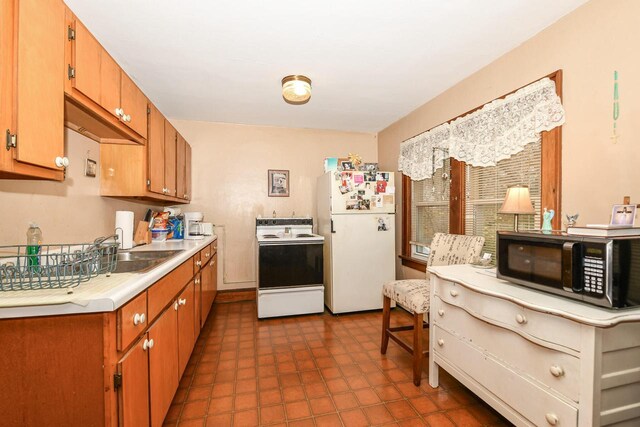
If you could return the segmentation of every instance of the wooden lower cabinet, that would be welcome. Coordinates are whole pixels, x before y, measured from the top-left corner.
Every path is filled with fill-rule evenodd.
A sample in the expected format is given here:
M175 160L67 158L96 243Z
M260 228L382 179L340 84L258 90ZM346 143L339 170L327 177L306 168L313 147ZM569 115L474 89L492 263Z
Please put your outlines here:
M178 347L177 302L176 302L162 313L158 319L149 329L149 383L150 417L152 427L161 427L179 383L178 368Z
M193 349L195 342L196 333L195 328L195 316L196 312L195 295L195 284L193 279L180 295L177 300L178 306L177 317L178 327L178 367L179 377L181 377L185 370Z
M210 259L208 263L204 265L201 271L201 327L204 326L215 298L217 285L216 275L217 269L217 254Z
M118 402L119 408L119 425L122 427L145 427L149 426L149 386L148 335L144 334L122 359L118 364L118 372L121 376L122 385L119 390Z

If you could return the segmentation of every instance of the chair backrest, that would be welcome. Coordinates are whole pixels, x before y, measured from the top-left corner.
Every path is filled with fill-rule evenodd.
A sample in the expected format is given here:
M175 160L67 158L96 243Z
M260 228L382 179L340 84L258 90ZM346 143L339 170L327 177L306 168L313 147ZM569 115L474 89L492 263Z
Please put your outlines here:
M469 262L475 257L479 257L481 253L485 240L483 236L477 236L461 235L441 233L435 233L430 246L430 254L427 263L428 266L436 266L460 264L464 264Z

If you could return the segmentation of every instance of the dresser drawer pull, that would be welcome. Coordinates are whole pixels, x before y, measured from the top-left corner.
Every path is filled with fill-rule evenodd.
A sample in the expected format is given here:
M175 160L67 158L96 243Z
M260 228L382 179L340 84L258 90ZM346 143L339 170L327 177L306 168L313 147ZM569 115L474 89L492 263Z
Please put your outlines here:
M154 340L152 339L145 339L145 340L143 343L143 350L147 351L145 350L152 348L154 345Z
M198 285L200 284L200 279L195 279L195 284Z
M450 295L453 297L457 297L459 293L458 292L457 290L450 290Z
M525 316L521 314L518 314L517 313L516 318L517 323L522 324L526 324L527 322L527 320Z
M556 414L551 413L547 413L545 416L546 420L550 426L551 425L554 426L558 424L559 422L559 420Z
M202 262L198 260L198 261L195 262L196 266L200 267L202 264Z
M441 347L444 345L444 340L440 338L440 339L437 340L438 345Z
M552 365L550 368L550 373L555 377L560 377L564 375L565 373L562 367L556 365Z
M206 254L205 252L205 257L208 258L210 257L210 253L208 251Z
M186 305L186 299L178 299L178 305Z
M139 313L135 313L133 320L134 325L136 326L145 322L146 318L146 317L144 313L140 314Z
M443 309L439 309L438 312L439 315L442 316L444 315L444 311Z

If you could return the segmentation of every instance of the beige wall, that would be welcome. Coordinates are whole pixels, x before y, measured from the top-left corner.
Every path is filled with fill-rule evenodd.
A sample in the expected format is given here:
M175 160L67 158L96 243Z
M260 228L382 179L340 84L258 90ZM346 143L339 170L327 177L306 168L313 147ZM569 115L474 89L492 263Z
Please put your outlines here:
M566 123L563 127L562 202L563 219L565 213L580 213L579 224L608 222L612 204L622 202L622 197L628 194L635 203L640 202L640 45L640 0L593 0L560 20L520 46L456 85L379 133L379 160L381 167L396 170L400 142L559 69L564 71L563 101L566 111ZM612 143L612 98L614 69L619 71L620 93L620 117L618 124L620 138L617 144ZM416 271L409 269L398 269L399 277L413 277ZM396 247L400 252L400 235ZM401 230L399 214L397 228Z
M25 180L0 180L0 207L3 217L0 221L0 245L26 244L26 232L30 222L36 221L42 230L44 243L64 243L92 241L96 237L113 233L116 210L134 210L136 220L140 219L146 211L146 205L132 202L100 197L100 187L99 170L96 178L84 177L84 166L87 155L99 163L99 147L97 143L65 128L65 150L70 161L65 182Z
M217 225L221 243L224 248L224 283L221 289L255 287L255 218L259 215L270 218L274 209L279 217L291 215L294 210L297 216L307 215L316 216L316 180L323 172L323 161L325 157L346 156L349 152L361 154L363 161L377 161L377 140L374 134L242 125L176 120L173 124L192 146L193 168L193 199L191 205L185 209L204 212L206 220ZM290 197L267 197L267 172L268 168L290 170Z

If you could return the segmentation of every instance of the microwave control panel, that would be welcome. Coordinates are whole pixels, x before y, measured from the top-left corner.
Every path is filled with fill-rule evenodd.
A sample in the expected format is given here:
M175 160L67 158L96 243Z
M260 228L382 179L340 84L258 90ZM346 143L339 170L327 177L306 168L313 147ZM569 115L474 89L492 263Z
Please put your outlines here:
M583 273L584 291L601 296L605 294L604 287L605 276L604 263L604 259L600 257L586 255L583 259Z

